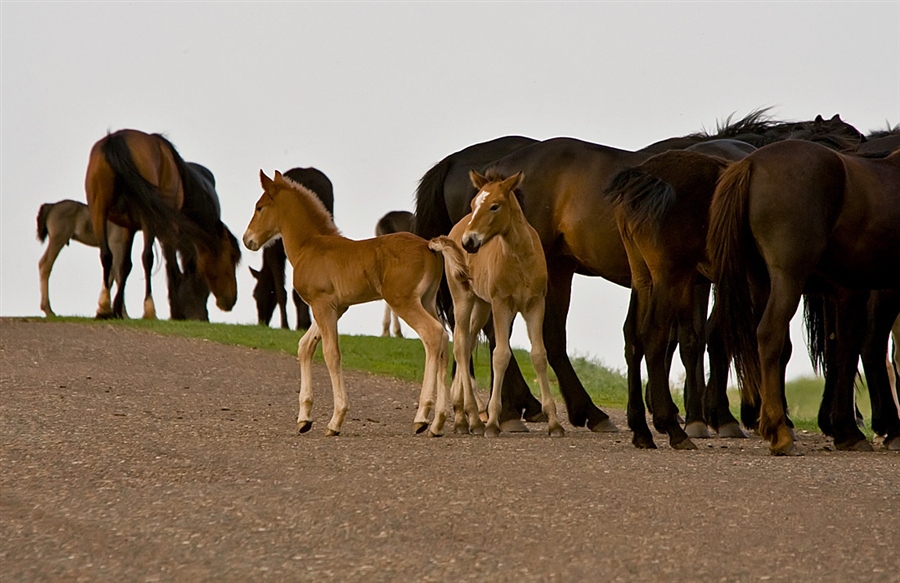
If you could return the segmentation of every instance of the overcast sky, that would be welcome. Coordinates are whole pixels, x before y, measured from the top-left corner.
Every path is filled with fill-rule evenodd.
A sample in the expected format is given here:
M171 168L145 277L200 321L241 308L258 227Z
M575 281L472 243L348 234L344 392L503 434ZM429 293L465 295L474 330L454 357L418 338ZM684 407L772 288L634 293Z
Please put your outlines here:
M326 173L335 185L335 221L348 238L370 238L378 218L390 210L413 210L416 182L436 161L469 145L512 133L540 139L568 136L626 149L637 149L660 139L713 128L732 113L738 117L765 106L779 119L800 120L837 113L864 133L900 122L900 2L554 3L347 3L1 2L2 54L0 118L0 316L40 315L37 263L44 249L35 237L35 217L40 203L85 198L83 183L89 150L109 130L132 128L166 134L186 160L203 163L216 175L225 223L240 238L260 191L257 173L313 165ZM628 292L599 278L576 277L569 323L569 352L595 357L624 370L622 331ZM51 279L51 300L57 314L93 316L101 280L98 250L75 243L61 253ZM244 250L239 273L239 299L233 313L220 312L210 301L211 321L253 323L256 319L249 266L260 267L261 255ZM352 308L340 323L342 334L379 334L381 305ZM139 316L143 292L139 241L126 295L128 312ZM163 269L153 279L160 316L168 316ZM802 349L794 351L789 377L811 371Z

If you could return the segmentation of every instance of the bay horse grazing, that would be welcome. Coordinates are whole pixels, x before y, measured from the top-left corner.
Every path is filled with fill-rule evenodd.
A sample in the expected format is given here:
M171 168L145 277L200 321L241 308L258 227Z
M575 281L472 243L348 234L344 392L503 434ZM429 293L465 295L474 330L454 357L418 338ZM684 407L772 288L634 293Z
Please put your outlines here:
M712 203L708 245L716 288L716 300L731 323L723 329L727 348L733 354L740 384L747 398L760 398L759 432L769 441L772 453L782 455L800 454L787 423L781 396L784 383L782 353L790 321L804 291L817 291L834 300L835 362L835 404L831 417L837 449L868 450L872 448L856 425L853 404L853 378L865 331L865 290L900 288L900 171L900 150L881 160L840 154L813 143L788 139L762 148L723 172Z
M520 313L525 320L531 347L530 356L540 384L542 409L548 420L548 431L551 436L564 436L550 390L547 372L547 357L543 339L544 299L547 287L547 268L539 236L528 223L515 195L515 190L524 177L521 172L505 179L488 173L487 177L472 170L471 179L478 192L471 205L471 212L458 222L448 236L465 249L471 281L449 281L453 301L455 321L454 332L454 356L457 364L452 397L457 432L467 433L470 427L489 436L499 436L503 378L512 355L509 339L514 317ZM496 343L492 354L493 384L488 409L487 427L482 426L470 371L470 362L477 335L492 316Z
M375 235L380 236L391 233L400 232L412 232L414 215L410 212L406 211L390 211L383 216L376 224ZM385 304L384 316L382 323L382 337L389 337L392 330L395 337L403 337L400 321L397 315L391 310L389 305Z
M414 427L417 433L428 427L428 415L434 403L434 417L429 429L430 435L442 435L447 405L446 375L449 338L437 316L435 298L446 267L448 280L468 281L468 273L462 251L447 237L426 241L410 233L396 233L358 242L342 237L324 206L310 190L276 172L272 180L261 169L260 178L263 191L242 240L249 250L258 250L276 236L281 236L288 258L294 267L293 286L312 309L314 321L298 343L301 383L299 400L298 429L301 434L311 429L312 385L312 355L321 339L334 395L334 412L325 432L329 436L338 435L349 406L343 379L337 325L338 319L352 305L383 299L417 332L425 347L426 365ZM432 403L436 391L438 402Z
M86 194L94 231L98 239L103 270L103 289L98 317L122 317L124 304L124 282L131 270L131 257L125 256L122 269L123 283L117 290L112 306L108 305L112 258L108 240L107 220L123 227L130 233L129 248L135 231L140 230L144 233L144 249L142 259L145 275L145 314L152 305L151 272L153 261L152 239L159 238L170 271L178 249L187 247L197 254L191 259L215 296L218 308L229 312L237 299L236 266L240 259L240 249L235 238L220 219L218 202L214 201L200 174L192 171L170 142L159 134L149 134L136 130L127 129L108 134L94 145L91 151L85 181Z
M249 268L252 275L257 281L252 294L257 304L258 324L268 326L277 305L279 309L282 329L289 329L286 306L288 293L285 282L285 268L286 256L283 244L280 240L275 240L263 249L263 261L260 270ZM312 191L322 202L333 219L334 213L334 203L333 186L329 178L321 171L313 167L297 167L286 171L284 175ZM291 297L296 310L296 329L308 329L311 324L309 308L302 300L295 290L291 289Z
M94 233L87 204L72 200L62 200L55 203L42 203L37 216L37 235L40 242L49 241L46 249L39 261L41 299L40 308L48 318L56 315L52 310L49 295L49 278L56 260L61 250L73 240L91 247L99 247L99 242ZM130 252L130 247L126 250L127 231L112 223L108 223L108 242L113 255L112 276L117 286L122 287L123 283L121 264L125 253Z
M56 260L62 248L74 240L88 246L99 247L99 242L94 233L88 206L78 201L64 200L58 202L42 204L37 215L37 234L40 241L48 241L47 248L39 261L39 271L41 283L41 308L48 317L54 316L49 297L49 278ZM206 305L209 292L203 279L185 269L184 274L180 271L169 297L170 308L173 319L187 319L208 320ZM108 221L109 244L113 255L112 277L117 286L121 287L125 284L121 274L123 257L131 253L127 230ZM151 317L156 316L154 310L144 316ZM198 164L188 163L193 167L205 169ZM127 316L123 305L123 316Z

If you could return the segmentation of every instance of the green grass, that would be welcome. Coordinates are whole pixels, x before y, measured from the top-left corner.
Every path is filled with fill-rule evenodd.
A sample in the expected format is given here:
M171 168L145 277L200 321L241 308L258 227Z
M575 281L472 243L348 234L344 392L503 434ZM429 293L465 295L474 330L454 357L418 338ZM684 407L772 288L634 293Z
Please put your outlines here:
M50 320L93 325L109 325L139 329L161 334L204 339L222 344L248 347L279 352L295 356L301 332L250 325L161 320L149 321L140 319L100 321L88 318L74 318L69 317ZM420 341L413 339L341 335L342 366L347 370L365 371L420 383L424 372L424 350ZM622 372L610 368L595 359L574 355L571 360L575 371L591 398L602 408L624 408L627 401L627 380ZM800 378L785 384L790 415L798 428L818 432L816 418L824 384L823 378ZM483 390L487 390L490 383L490 360L486 344L479 343L474 356L477 384ZM527 350L515 349L514 354L535 395L539 395L536 378ZM870 419L870 405L864 385L857 393L858 404L866 419ZM728 392L734 414L739 417L739 394L733 389ZM683 400L680 392L674 391L673 395L678 406L683 410ZM550 379L553 390L559 396L556 378L551 368ZM322 362L321 345L315 356L316 362ZM34 321L45 321L42 317Z

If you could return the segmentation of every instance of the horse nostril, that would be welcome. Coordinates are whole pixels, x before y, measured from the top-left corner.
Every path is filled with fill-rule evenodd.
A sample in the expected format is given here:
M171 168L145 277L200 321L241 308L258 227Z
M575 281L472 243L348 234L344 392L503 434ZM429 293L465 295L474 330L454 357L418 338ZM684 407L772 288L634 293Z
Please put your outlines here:
M476 253L481 246L481 242L479 238L472 235L468 235L470 236L465 236L462 240L462 246L466 252L471 253Z

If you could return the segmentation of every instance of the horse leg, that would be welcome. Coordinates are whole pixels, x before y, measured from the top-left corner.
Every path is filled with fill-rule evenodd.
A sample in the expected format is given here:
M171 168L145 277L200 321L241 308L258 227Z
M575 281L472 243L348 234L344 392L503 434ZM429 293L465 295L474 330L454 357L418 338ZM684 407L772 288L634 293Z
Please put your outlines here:
M296 309L297 315L297 329L307 329L313 324L310 316L310 308L300 297L296 290L292 290L292 299Z
M775 455L801 455L794 443L793 434L788 425L784 402L784 378L782 356L785 345L785 338L790 322L798 307L802 290L801 278L792 277L779 270L770 275L770 293L761 320L757 329L757 339L762 377L760 391L761 404L760 408L759 427L760 434L770 442L770 451Z
M888 373L888 367L883 364L887 352L892 325L900 311L900 290L881 290L870 293L868 309L869 318L867 332L861 355L872 406L872 428L875 434L884 436L884 445L886 449L900 450L900 416L894 404L891 383Z
M539 422L545 420L541 411L540 402L534 396L515 359L510 359L508 367L504 375L502 388L504 392L503 399L503 408L500 420L501 430L505 432L528 432L527 428L522 420L523 415L527 421ZM483 330L488 340L491 355L496 347L496 336L492 322L488 322ZM492 369L491 375L493 387L494 374Z
M646 412L644 404L644 393L642 384L640 363L644 356L644 348L636 324L641 320L642 308L649 300L649 290L639 290L633 287L630 296L630 301L626 318L623 329L627 370L628 395L626 409L628 427L633 433L632 443L636 447L643 449L656 449L646 418Z
M392 312L392 322L393 320L392 330L394 337L401 338L403 337L400 321L399 317L396 314Z
M143 231L143 239L144 245L142 255L142 263L145 279L145 296L143 304L143 319L149 319L154 320L157 318L154 301L152 295L152 270L154 259L154 252L153 248L155 238L146 227ZM130 256L131 244L129 241L124 247ZM125 286L121 284L120 288Z
M169 243L161 241L164 266L165 264L170 313L170 319L175 320L186 320L186 313L182 304L179 291L185 278L179 265L178 256L176 247ZM152 264L152 253L151 255L151 266Z
M479 434L484 434L484 425L479 415L478 404L475 399L471 369L471 356L476 335L483 323L472 324L473 309L477 299L460 288L453 299L454 313L454 344L453 348L456 367L453 384L452 399L455 422L455 432L462 434L474 433Z
M840 450L871 451L872 447L860 430L856 422L855 407L855 378L858 368L859 358L866 331L866 304L868 300L869 292L847 291L838 291L837 296L835 330L836 334L835 345L835 369L829 371L829 376L833 374L837 376L834 391L834 399L832 403L831 418L836 448Z
M669 335L676 311L672 296L675 287L665 280L655 284L649 295L650 299L647 312L640 322L640 335L645 348L651 399L651 410L654 427L659 431L667 434L671 446L676 449L697 449L679 424L677 418L677 408L672 399L668 381L669 371L666 366ZM688 285L688 292L692 291Z
M57 238L52 235L49 238L48 246L45 252L39 260L39 266L41 297L40 307L47 317L56 316L51 307L49 297L49 277L58 255L63 247L68 243L68 239Z
M714 427L720 438L748 438L747 434L730 411L727 390L727 386L729 370L729 359L724 349L724 344L718 324L719 318L710 318L708 322L707 335L707 351L709 356L710 370L709 380L707 384L707 393L710 399L710 407L716 411L714 415L717 423Z
M382 337L390 337L390 327L392 315L392 311L389 305L385 302L383 319L382 320Z
M565 432L558 419L556 406L551 393L547 372L548 364L546 350L544 345L542 328L544 316L543 302L539 302L535 307L523 313L531 346L530 356L534 368L537 374L541 392L542 410L548 419L548 432L551 437L559 437L564 436Z
M424 346L426 360L422 388L420 394L419 406L414 423L416 433L423 432L427 426L430 436L443 436L443 426L445 422L447 409L447 389L445 381L446 376L449 338L438 318L436 313L430 314L418 299L414 301L394 304L390 307L412 328L417 332ZM427 417L433 405L434 417L429 428ZM436 393L436 403L432 400Z
M690 438L710 438L709 428L711 415L707 414L704 401L708 401L702 356L705 348L705 324L709 284L693 284L694 273L681 281L686 297L682 297L682 305L679 309L678 333L679 339L680 355L685 368L685 382L683 391L685 406L685 430Z
M281 329L289 329L288 319L286 306L287 304L287 294L284 269L284 258L281 259L280 269L276 268L272 271L274 283L274 291L277 307L278 305L281 321Z
M123 240L122 249L128 251L122 253L118 265L118 269L121 279L121 283L117 285L116 294L112 306L112 313L115 318L124 318L125 312L124 297L125 287L125 283L131 271L133 264L131 258L131 253L135 232L129 229L125 229L123 235ZM109 263L111 273L113 262L116 258L111 248L107 238L107 248L109 251L110 259ZM150 274L147 271L147 285L149 285Z
M547 348L549 365L553 368L558 380L560 391L566 404L570 423L575 427L586 427L595 432L617 432L618 429L606 413L597 407L591 400L577 376L566 351L566 322L571 296L571 286L574 269L570 266L548 265L548 288L545 300L545 317L543 327L544 343Z
M311 411L313 403L312 370L312 358L321 338L318 328L314 322L304 334L298 343L298 360L300 372L299 412L297 422L299 433L304 433L310 430L312 426Z
M334 404L332 417L327 426L325 436L335 436L339 435L346 414L349 409L349 403L344 382L341 365L341 354L340 350L337 323L343 311L339 312L330 307L317 305L313 308L316 323L321 334L324 359L328 369L331 380Z
M500 417L502 406L502 389L503 377L512 358L509 340L511 325L515 312L503 302L493 302L492 307L493 326L497 343L492 354L493 383L488 408L488 421L485 428L485 437L497 437L500 433Z

